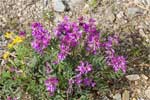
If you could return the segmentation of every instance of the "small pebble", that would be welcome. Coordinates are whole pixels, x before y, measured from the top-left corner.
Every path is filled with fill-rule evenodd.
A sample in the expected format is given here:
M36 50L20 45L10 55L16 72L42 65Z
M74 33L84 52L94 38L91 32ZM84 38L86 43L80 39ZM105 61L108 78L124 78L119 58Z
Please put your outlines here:
M138 74L135 74L131 75L127 75L126 78L130 81L135 81L140 79L140 76Z
M148 77L146 75L142 74L141 77L146 80L148 80Z
M121 95L122 94L118 93L114 95L113 98L115 100L121 100Z

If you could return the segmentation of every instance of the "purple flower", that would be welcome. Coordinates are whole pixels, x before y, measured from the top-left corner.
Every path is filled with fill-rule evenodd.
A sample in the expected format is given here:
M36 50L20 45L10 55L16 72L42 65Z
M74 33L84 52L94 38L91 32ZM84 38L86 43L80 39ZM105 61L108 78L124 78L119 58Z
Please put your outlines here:
M92 33L94 34L90 34L87 40L87 45L86 46L87 50L91 52L92 53L96 54L96 52L100 47L100 43L99 39L100 37L100 33Z
M113 57L108 60L108 64L112 66L115 72L119 71L121 69L125 74L126 70L126 62L124 57L122 56L115 56Z
M45 85L47 89L46 89L50 94L51 96L55 94L54 93L56 90L56 88L58 84L58 79L55 77L51 77L49 78L45 81Z
M31 44L31 45L35 50L35 51L39 53L43 53L43 51L46 47L47 49L48 44L49 45L51 37L50 36L50 32L49 34L48 30L44 29L42 25L38 22L36 22L32 24L32 32L33 40Z
M78 72L80 73L78 73L73 77L70 79L69 78L68 86L69 84L68 93L72 93L71 92L73 88L72 89L73 84L77 85L78 87L82 86L86 86L95 87L96 83L91 79L93 78L88 78L87 73L91 72L92 70L92 65L90 64L86 61L85 62L81 61L79 66L76 67L78 68L74 69Z
M82 82L82 78L81 74L78 74L76 75L74 80L75 84L80 85Z
M104 43L104 46L106 50L105 52L107 56L106 59L107 59L107 63L109 66L113 66L112 67L116 73L118 71L121 69L125 74L126 70L126 61L124 57L122 56L116 56L115 54L115 50L113 48L113 44L118 44L118 42L119 40L117 35L113 35L115 36L110 36L108 37L108 41Z
M66 16L64 19L64 21L63 21L60 23L59 23L57 27L54 31L56 37L60 42L60 51L58 55L58 62L59 62L65 59L67 55L71 52L72 48L76 47L79 43L79 39L81 38L82 32L81 33L80 28L78 24L79 23L74 22L70 22L68 18Z
M91 53L96 54L98 49L100 48L100 42L99 37L100 39L100 33L97 29L96 26L95 21L94 19L90 19L88 22L84 22L84 18L82 17L80 17L78 22L73 22L69 21L69 18L67 17L65 17L63 21L59 23L55 30L54 31L56 38L59 40L60 44L60 51L58 55L58 62L61 61L65 59L67 55L71 54L71 51L78 46L81 46ZM61 48L61 46L62 45L66 48ZM66 49L67 47L67 51ZM65 51L67 52L64 52Z
M24 37L26 34L26 32L25 31L21 31L20 30L19 35Z
M96 83L90 78L86 78L83 80L83 84L86 86L88 86L95 87Z
M87 62L83 62L81 61L79 66L76 67L78 68L74 69L81 74L86 74L91 71L92 71L92 65Z

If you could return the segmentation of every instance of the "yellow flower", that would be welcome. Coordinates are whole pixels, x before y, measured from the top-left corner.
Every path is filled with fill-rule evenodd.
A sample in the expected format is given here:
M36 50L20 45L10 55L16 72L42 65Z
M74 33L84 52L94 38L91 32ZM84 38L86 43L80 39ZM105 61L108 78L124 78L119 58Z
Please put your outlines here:
M3 56L4 57L2 58L6 60L10 55L10 53L9 52L5 52Z
M6 32L4 36L7 38L11 38L14 33L12 32Z
M14 38L12 43L14 44L23 42L23 38L18 36L16 36L15 39Z
M15 43L10 43L6 46L9 48L13 48L14 44Z

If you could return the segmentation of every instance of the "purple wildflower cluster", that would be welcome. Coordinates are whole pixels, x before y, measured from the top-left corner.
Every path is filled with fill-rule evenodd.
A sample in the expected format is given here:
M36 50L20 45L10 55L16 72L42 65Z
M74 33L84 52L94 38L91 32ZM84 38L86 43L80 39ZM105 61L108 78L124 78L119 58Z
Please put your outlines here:
M107 64L113 67L114 71L116 72L120 70L121 69L125 74L126 70L126 61L124 57L122 56L115 56L115 51L112 46L114 45L112 44L118 44L118 38L115 34L114 36L110 36L109 35L108 40L105 44L104 42L104 46L106 50L107 51L105 51L107 55Z
M71 50L77 46L80 45L81 47L81 45L85 47L87 51L91 52L92 53L96 53L96 52L100 46L100 44L99 40L100 34L96 28L96 26L94 22L96 22L92 19L90 19L88 23L84 22L83 17L79 18L79 21L77 22L70 22L68 18L66 16L62 22L58 24L57 28L55 30L55 36L59 39L60 43L60 51L58 55L58 62L64 60L69 53L70 55Z
M97 30L95 20L91 18L88 22L84 22L84 18L82 17L80 17L79 20L79 25L82 27L85 34L85 38L84 36L85 40L85 44L86 50L94 54L96 54L97 51L100 47L100 32Z
M45 85L47 89L47 90L50 94L50 96L53 96L55 91L56 91L56 88L58 84L58 79L55 77L51 77L46 80L45 81Z
M50 36L50 32L49 34L48 30L44 29L44 27L38 22L36 22L32 24L32 32L33 40L31 44L33 48L34 48L36 52L41 53L42 53L45 48L49 45L51 37Z
M65 17L63 22L59 23L56 29L55 30L55 36L59 39L61 43L60 44L60 51L58 55L58 62L64 60L71 50L71 48L76 47L79 42L79 40L81 37L82 32L81 32L79 27L77 23L75 22L70 22L68 18L66 17Z
M77 84L79 87L81 85L93 87L97 84L93 81L93 79L87 77L87 74L92 71L92 65L87 62L85 62L81 61L79 66L76 66L78 67L74 70L78 72L75 76L76 77L71 78L69 81L69 87L73 85L71 84Z
M79 66L76 67L78 68L74 69L78 72L80 73L78 74L86 74L90 72L91 70L92 72L92 65L87 62L85 62L81 61Z
M90 19L87 21L82 17L79 18L77 22L71 22L68 17L65 17L63 21L59 23L54 31L54 33L56 37L59 42L59 52L57 56L57 60L53 62L55 63L53 64L57 64L62 61L69 55L71 55L74 50L79 47L83 49L87 52L91 54L99 54L96 52L98 52L100 48L104 48L106 54L107 64L113 68L115 72L119 71L120 69L124 72L126 72L126 62L124 57L122 56L116 56L113 47L114 44L118 44L118 36L114 35L115 36L110 36L108 37L108 41L104 42L100 42L100 38L101 34L100 34L99 30L97 30L96 24L94 19ZM92 65L90 64L86 61L84 63L82 60L75 70L76 71L76 75L72 77L69 81L69 86L68 90L71 90L73 85L82 86L95 87L96 84L92 78L88 77L90 72L92 72ZM31 44L32 46L35 50L36 51L41 54L45 48L49 45L51 37L50 38L50 33L45 29L43 27L40 23L37 22L32 24L32 32L33 40ZM58 83L58 79L55 77L49 77L49 78L45 80L45 85L51 96L53 95L56 90ZM50 64L46 61L46 75L48 75L53 71ZM24 34L22 31L20 34Z

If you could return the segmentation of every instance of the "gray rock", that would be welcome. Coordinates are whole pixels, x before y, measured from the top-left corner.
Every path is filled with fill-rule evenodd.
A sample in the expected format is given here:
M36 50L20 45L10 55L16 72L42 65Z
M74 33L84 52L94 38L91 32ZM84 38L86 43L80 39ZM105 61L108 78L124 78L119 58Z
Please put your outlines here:
M43 2L44 6L47 6L48 4L48 0L44 0Z
M121 94L118 93L114 95L113 98L115 100L121 100Z
M62 1L63 0L55 0L51 1L53 2L53 7L55 11L59 12L63 12L65 10L65 6Z
M129 100L129 91L125 90L122 95L122 100Z
M136 100L146 100L140 97Z
M148 99L150 99L150 85L147 89L146 91L145 89L145 94Z
M126 78L130 81L135 81L140 79L140 76L138 74L135 74L131 75L127 75Z
M142 11L138 8L132 7L133 8L128 8L127 11L128 15L129 15L133 16L137 13Z
M84 3L84 0L70 0L69 5L71 8L74 7L75 7Z
M150 0L146 0L147 3L150 7Z
M106 96L105 96L101 99L104 100L111 100Z

